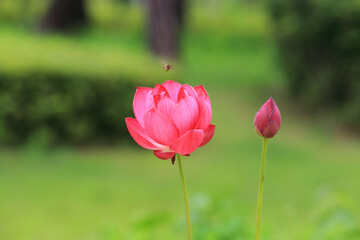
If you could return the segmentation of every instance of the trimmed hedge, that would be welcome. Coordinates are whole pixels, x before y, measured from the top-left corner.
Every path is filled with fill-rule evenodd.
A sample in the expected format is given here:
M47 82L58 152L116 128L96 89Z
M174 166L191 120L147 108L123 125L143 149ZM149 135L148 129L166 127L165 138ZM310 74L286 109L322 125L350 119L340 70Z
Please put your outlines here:
M15 144L23 143L34 137L45 137L48 143L63 143L78 144L119 140L126 132L124 121L125 116L132 116L132 99L137 84L132 81L116 81L112 79L72 76L51 72L31 72L21 75L7 75L0 72L0 143Z
M269 5L274 21L275 19L276 34L283 64L287 75L289 89L292 95L298 99L304 106L315 111L325 109L334 111L341 120L360 129L360 3L355 0L338 1L334 0L271 0Z

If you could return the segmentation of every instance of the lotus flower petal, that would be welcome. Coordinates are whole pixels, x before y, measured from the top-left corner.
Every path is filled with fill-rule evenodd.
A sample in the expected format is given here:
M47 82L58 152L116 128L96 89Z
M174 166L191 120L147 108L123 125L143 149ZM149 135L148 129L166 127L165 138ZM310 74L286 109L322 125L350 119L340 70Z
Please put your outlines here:
M261 132L261 136L265 136L267 138L271 138L277 133L280 128L280 126L274 121L270 121L268 125L261 131L263 132L259 131Z
M182 85L179 83L175 82L171 80L168 80L161 85L166 88L169 94L171 99L176 103L178 98L178 94L180 89Z
M161 144L168 146L177 138L179 137L179 132L175 125L170 119L170 118L165 115L159 111L155 109L150 109L145 115L145 128L150 137Z
M215 130L215 125L210 124L208 128L204 131L204 137L203 141L200 145L200 147L206 145L212 138L214 134Z
M175 152L183 155L192 153L192 152L196 150L202 142L204 138L204 134L203 130L191 130L186 133L180 137L178 138L170 145L170 149Z
M141 126L144 126L144 116L146 112L146 102L148 94L152 91L152 89L147 87L138 87L135 93L134 99L133 102L133 107L135 118L137 119Z
M159 84L156 84L156 85L153 91L153 95L159 95L159 94L167 92L167 89L163 86Z
M204 85L200 85L195 87L194 88L194 89L198 96L202 95L200 94L206 94L204 95L208 96L208 94L204 87L202 86Z
M172 119L175 124L179 130L180 134L181 135L185 133L190 129L194 129L198 121L199 117L199 109L198 102L195 97L189 96L184 96L178 104L177 104L172 113Z
M166 97L165 97L157 103L157 110L158 110L165 115L170 116L172 112L176 106L176 105L170 98Z
M207 95L203 94L201 94L198 99L200 109L200 113L199 120L196 127L198 129L203 129L203 130L207 129L212 119L212 112L210 99Z
M255 126L259 129L264 129L267 125L269 122L269 112L267 107L262 107L258 112L255 117L255 121L254 122Z
M182 98L184 98L186 96L191 96L195 98L196 99L198 97L196 92L195 92L194 88L189 85L186 84L182 86L179 91L177 102L180 102Z
M166 147L156 142L147 134L145 130L139 123L136 119L132 118L126 118L125 121L130 134L133 138L140 146L144 148L153 150L165 148Z
M154 153L154 155L160 159L165 160L172 158L176 153L174 152L163 152L160 150L155 150Z
M153 92L152 90L151 92L149 92L146 98L145 111L145 113L150 110L154 108L155 106Z

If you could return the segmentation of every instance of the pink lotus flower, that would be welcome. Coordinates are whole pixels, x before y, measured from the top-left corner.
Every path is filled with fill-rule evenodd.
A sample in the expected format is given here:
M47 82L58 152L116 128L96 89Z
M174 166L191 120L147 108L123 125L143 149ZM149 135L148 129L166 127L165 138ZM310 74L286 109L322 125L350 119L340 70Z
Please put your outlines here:
M270 97L267 102L263 105L257 113L254 120L254 125L257 133L261 136L267 138L272 138L277 133L281 126L281 115L279 109L276 104L272 97Z
M170 159L177 153L187 156L199 147L203 146L209 142L213 136L215 129L215 125L210 124L212 116L212 112L210 99L206 91L202 85L195 87L186 84L182 84L169 80L160 85L158 83L154 88L138 87L135 94L133 102L133 108L136 119L130 118L125 119L128 130L135 141L144 148L154 150L155 156L161 159Z

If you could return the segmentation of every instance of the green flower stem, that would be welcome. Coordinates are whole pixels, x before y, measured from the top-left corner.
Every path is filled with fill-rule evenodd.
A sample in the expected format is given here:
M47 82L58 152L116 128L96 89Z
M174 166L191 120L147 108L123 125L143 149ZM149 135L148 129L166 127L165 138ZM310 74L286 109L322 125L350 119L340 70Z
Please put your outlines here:
M257 209L256 216L256 230L255 239L258 240L260 239L260 226L261 216L262 206L263 194L264 178L265 164L266 160L267 144L267 138L264 138L263 140L262 153L261 162L260 179L258 191Z
M183 169L181 159L181 155L179 154L177 154L177 159L179 166L179 170L183 188L184 194L185 203L186 213L187 228L188 234L188 239L191 240L193 239L192 236L191 222L190 215L190 210L188 193L187 186Z

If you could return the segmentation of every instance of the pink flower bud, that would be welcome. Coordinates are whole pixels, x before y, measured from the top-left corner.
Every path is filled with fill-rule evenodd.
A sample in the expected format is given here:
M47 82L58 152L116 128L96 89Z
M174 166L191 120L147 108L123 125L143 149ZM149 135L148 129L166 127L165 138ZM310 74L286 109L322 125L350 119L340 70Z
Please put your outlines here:
M254 120L254 124L256 132L261 136L267 138L273 138L280 128L281 124L281 115L279 109L276 104L272 97L270 97L267 102L263 105L257 113Z

